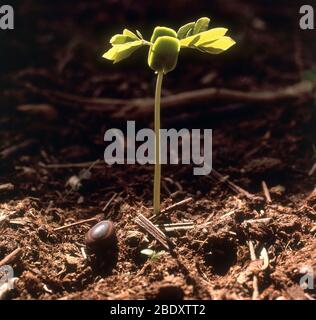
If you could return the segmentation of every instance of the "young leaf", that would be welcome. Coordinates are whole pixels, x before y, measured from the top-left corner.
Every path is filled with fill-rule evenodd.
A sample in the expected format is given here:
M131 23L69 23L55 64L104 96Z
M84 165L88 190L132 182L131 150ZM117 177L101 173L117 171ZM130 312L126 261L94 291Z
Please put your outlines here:
M180 27L177 33L177 38L180 40L186 37L187 33L194 27L195 23L196 22L191 22L184 25L185 26Z
M202 49L201 50L211 54L219 54L227 50L235 44L236 42L232 39L229 37L225 36L215 41L198 45L198 49Z
M110 49L103 55L103 58L110 60L111 60L115 63L116 63L128 57L136 50L143 45L143 43L140 39L136 41L128 42L124 44L119 44L115 45Z
M193 31L193 34L195 34L206 31L207 30L209 25L210 19L206 17L201 17L203 18L198 19L196 23L195 24Z
M110 42L112 45L123 44L124 44L128 42L135 41L135 39L125 35L121 34L116 34L118 35L114 35L110 40Z
M193 46L198 46L201 44L217 40L224 36L228 30L229 29L223 28L214 28L191 36L184 39L180 40L181 47L188 47L192 46L193 43L195 45Z
M124 29L123 31L123 35L127 36L134 39L134 40L138 40L139 38L135 35L137 34L135 34L131 31L127 29Z
M136 30L136 34L137 34L139 38L143 40L144 39L143 36L139 30Z

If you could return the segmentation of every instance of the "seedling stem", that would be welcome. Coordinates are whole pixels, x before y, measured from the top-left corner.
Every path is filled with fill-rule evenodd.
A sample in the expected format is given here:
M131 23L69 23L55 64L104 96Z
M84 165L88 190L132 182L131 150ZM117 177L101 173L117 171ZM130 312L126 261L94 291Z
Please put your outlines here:
M155 118L154 122L155 140L155 159L154 182L154 188L153 192L154 196L154 215L159 214L160 210L160 189L161 179L160 146L160 109L161 91L163 76L163 72L159 71L157 74L156 88L155 93Z

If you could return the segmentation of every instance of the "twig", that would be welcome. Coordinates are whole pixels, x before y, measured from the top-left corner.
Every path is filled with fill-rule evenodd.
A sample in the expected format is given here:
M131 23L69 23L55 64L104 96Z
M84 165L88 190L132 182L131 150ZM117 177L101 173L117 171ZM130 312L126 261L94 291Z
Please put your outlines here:
M17 248L0 261L0 267L4 266L5 265L11 264L19 257L22 252L22 250L21 248Z
M10 191L14 190L14 185L11 183L7 183L5 184L1 184L0 187L0 192L6 191Z
M304 98L308 99L312 97L313 93L313 84L308 81L303 81L278 90L251 92L246 92L222 88L208 88L180 93L172 95L162 98L162 108L169 112L174 111L185 105L197 105L207 102L211 100L250 103L263 103L268 104L284 101L295 100ZM100 98L78 96L54 90L42 89L37 87L30 83L26 84L22 84L33 92L43 96L52 101L57 102L76 107L82 105L86 110L98 112L105 112L112 115L115 118L123 118L132 113L134 119L144 118L152 113L151 107L153 104L153 98L139 98L126 100L122 99ZM123 108L117 108L117 106L123 106ZM203 106L203 110L207 109Z
M252 299L254 300L258 300L259 295L258 282L258 277L255 275L253 275L253 292ZM251 260L253 261L257 261L256 256L254 248L252 241L249 241L248 243L250 252Z
M40 163L40 166L49 169L61 169L80 168L85 168L94 165L94 167L101 163L101 160L96 160L98 161L93 161L77 163L73 163L57 164L48 164Z
M135 219L135 223L137 223L137 224L151 235L159 242L168 250L170 250L169 244L171 244L171 242L165 234L156 226L149 220L141 214L138 214L137 218Z
M260 219L253 219L245 220L241 223L244 224L262 223L267 223L271 221L273 219L271 218L262 218Z
M193 222L184 222L182 223L177 223L167 224L155 225L158 227L162 229L166 232L184 231L189 230L195 228Z
M312 176L316 171L316 161L315 163L312 167L308 173L309 176Z
M114 193L112 197L110 199L106 204L102 210L102 212L105 212L114 199L117 197L117 193Z
M66 225L53 229L54 232L63 230L76 226L87 223L100 221L100 215L97 216L92 218L91 218L83 220L73 223Z
M154 215L149 218L151 220L155 219L161 216L162 215L167 213L173 210L183 206L193 201L193 199L194 198L190 197L189 198L182 200L176 203L169 206L162 210L161 211L158 215Z
M262 187L265 197L267 201L267 203L271 203L272 202L269 190L265 181L262 181Z
M5 160L17 154L35 144L37 141L33 139L30 139L25 141L7 148L1 151L0 154L0 160Z
M211 174L211 176L221 183L225 184L232 190L238 194L241 194L247 198L253 200L263 200L263 198L250 193L229 180L228 177L226 177L221 174L214 169L212 169Z

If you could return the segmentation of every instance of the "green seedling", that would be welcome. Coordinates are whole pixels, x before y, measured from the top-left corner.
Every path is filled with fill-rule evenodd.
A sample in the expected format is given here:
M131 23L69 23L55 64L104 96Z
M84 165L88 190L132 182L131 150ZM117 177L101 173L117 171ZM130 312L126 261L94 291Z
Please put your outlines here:
M191 22L181 27L177 32L171 28L163 27L156 27L153 32L150 41L145 41L142 35L138 30L135 34L129 30L124 29L122 34L118 34L113 36L110 41L112 48L105 53L103 57L116 63L128 57L139 48L145 46L149 46L148 61L149 67L154 70L157 76L155 95L154 116L155 146L155 163L154 182L153 199L154 215L159 214L160 208L160 186L161 176L160 153L160 107L161 91L163 76L174 69L176 67L180 50L184 48L195 49L204 53L215 54L219 54L227 50L235 44L234 40L226 35L228 30L225 28L217 28L209 29L210 18L202 17L195 22Z
M162 250L158 252L154 250L150 249L145 249L141 250L141 252L144 256L145 255L151 259L149 260L155 261L162 255L166 252L163 250Z

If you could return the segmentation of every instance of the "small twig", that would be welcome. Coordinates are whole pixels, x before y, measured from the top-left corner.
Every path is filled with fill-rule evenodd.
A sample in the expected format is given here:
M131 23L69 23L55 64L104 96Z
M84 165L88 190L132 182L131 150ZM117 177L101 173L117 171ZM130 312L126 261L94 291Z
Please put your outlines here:
M10 191L14 190L14 185L11 183L7 183L5 184L1 184L0 187L0 192L6 191Z
M159 242L168 250L170 250L169 244L171 244L171 242L165 234L156 226L149 220L141 214L138 214L137 219L136 217L135 221L137 224L151 235Z
M235 214L235 210L233 210L229 212L221 216L220 215L220 219L223 219L232 215Z
M5 265L11 264L21 255L22 251L22 249L21 248L17 248L0 261L0 267L4 266Z
M101 160L97 160L95 161L84 162L78 163L74 163L56 164L48 164L40 163L40 166L44 168L51 169L61 169L80 168L85 168L93 165L95 167L100 164L101 164L102 161Z
M54 232L63 230L76 226L87 223L100 221L100 215L97 216L92 218L91 218L83 220L73 223L66 225L53 229Z
M241 223L244 224L262 223L267 223L271 221L273 219L269 218L262 218L260 219L253 219L245 220Z
M226 177L221 174L214 169L212 169L211 174L211 176L221 183L225 184L232 190L238 194L242 194L244 196L248 199L253 200L263 200L263 198L250 193L229 180L228 177Z
M117 197L117 193L114 193L112 197L110 199L106 204L102 210L102 212L105 212L114 199Z
M25 141L7 148L1 151L0 154L0 160L5 160L9 158L14 156L24 150L34 145L37 141L33 139L30 139Z
M312 176L316 171L316 161L315 163L312 167L308 173L309 176Z
M159 217L164 214L168 213L169 212L185 205L193 201L193 199L194 198L190 197L189 198L182 200L169 206L162 210L161 211L158 215L154 215L149 218L150 220L155 219Z
M258 300L259 295L258 282L258 277L255 275L253 275L253 292L252 299L254 300ZM248 242L250 253L251 259L252 261L256 261L257 260L254 248L252 241L250 241Z
M182 223L177 223L167 224L155 225L158 227L162 229L166 232L183 231L189 230L195 228L193 222L184 222Z
M267 203L271 203L272 202L269 190L265 181L262 181L262 188L267 201Z

